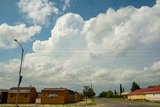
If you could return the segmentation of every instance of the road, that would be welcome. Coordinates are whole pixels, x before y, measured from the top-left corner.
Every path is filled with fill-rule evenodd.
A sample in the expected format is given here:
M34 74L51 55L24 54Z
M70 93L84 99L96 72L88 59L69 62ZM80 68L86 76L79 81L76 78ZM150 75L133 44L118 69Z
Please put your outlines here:
M139 101L134 101L119 99L107 99L101 98L103 99L98 98L95 100L90 100L88 99L86 103L86 101L78 102L80 103L66 104L56 104L58 105L54 104L21 104L18 106L23 107L160 107L160 103L145 102ZM0 107L15 107L15 104L0 104Z
M139 101L134 101L126 100L116 99L112 99L98 98L100 99L96 99L97 105L97 107L160 107L160 103L145 102Z

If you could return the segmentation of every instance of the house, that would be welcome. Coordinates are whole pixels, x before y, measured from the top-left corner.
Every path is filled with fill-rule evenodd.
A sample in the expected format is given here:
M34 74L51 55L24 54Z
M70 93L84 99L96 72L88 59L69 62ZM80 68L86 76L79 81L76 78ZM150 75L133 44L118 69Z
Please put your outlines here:
M44 88L41 92L41 103L44 104L58 104L71 103L75 102L75 93L72 91L68 89L64 88Z
M75 102L83 101L82 100L82 96L79 92L75 92Z
M127 98L127 97L130 92L122 92L121 95L123 98Z
M20 88L15 87L11 88L8 93L8 98L7 103L16 103L17 93L17 89L18 91L18 96L17 103L34 103L36 99L37 93L35 88L30 86L31 87L18 87Z
M128 99L133 100L145 100L156 101L160 101L160 84L159 86L155 86L150 88L145 88L136 90L128 94Z
M8 91L9 90L4 89L0 89L0 103L7 103Z

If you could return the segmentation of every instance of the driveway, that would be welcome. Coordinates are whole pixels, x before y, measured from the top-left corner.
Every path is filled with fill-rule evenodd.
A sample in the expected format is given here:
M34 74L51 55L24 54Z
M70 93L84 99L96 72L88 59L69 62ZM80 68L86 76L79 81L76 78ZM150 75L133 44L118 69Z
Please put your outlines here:
M160 103L145 102L139 101L132 101L128 100L116 99L102 98L98 98L97 100L96 98L97 105L95 106L100 107L160 107Z

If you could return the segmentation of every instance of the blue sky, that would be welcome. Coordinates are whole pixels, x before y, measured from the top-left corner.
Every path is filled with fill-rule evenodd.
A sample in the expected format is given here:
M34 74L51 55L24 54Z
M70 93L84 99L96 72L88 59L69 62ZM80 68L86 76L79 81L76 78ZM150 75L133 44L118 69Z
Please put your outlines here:
M61 86L70 88L76 90L81 90L83 85L94 84L97 92L99 92L98 89L105 90L107 87L111 89L118 89L117 84L123 84L129 91L129 86L133 81L137 81L143 87L150 85L154 85L158 84L159 78L152 81L146 81L146 78L153 78L152 72L156 72L158 78L160 70L158 66L160 58L159 54L160 52L159 43L160 37L158 36L160 30L158 25L160 16L159 11L159 1L153 0L40 0L37 2L34 0L1 0L0 3L0 56L0 67L2 68L0 71L1 76L0 79L7 77L4 83L0 88L8 88L14 86L17 80L15 77L19 75L13 73L18 71L18 66L20 55L20 49L13 39L15 38L20 41L25 51L23 70L24 74L22 85L24 86L32 84L39 89L43 87L50 87L51 82L55 88ZM65 81L76 81L69 83ZM138 75L143 75L141 79ZM16 76L13 78L10 76L12 75ZM119 76L114 74L122 74ZM108 74L111 76L107 78ZM77 75L81 75L78 78ZM87 83L83 81L89 81ZM109 84L115 84L112 86Z

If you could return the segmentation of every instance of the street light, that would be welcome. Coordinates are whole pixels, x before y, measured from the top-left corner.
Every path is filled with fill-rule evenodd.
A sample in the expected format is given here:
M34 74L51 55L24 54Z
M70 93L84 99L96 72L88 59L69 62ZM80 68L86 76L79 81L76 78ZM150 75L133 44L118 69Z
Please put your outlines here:
M13 40L18 43L21 49L21 59L19 73L19 77L17 89L16 102L16 107L18 107L18 93L21 81L22 81L22 77L21 72L22 68L23 56L24 50L22 46L18 40L16 39Z

